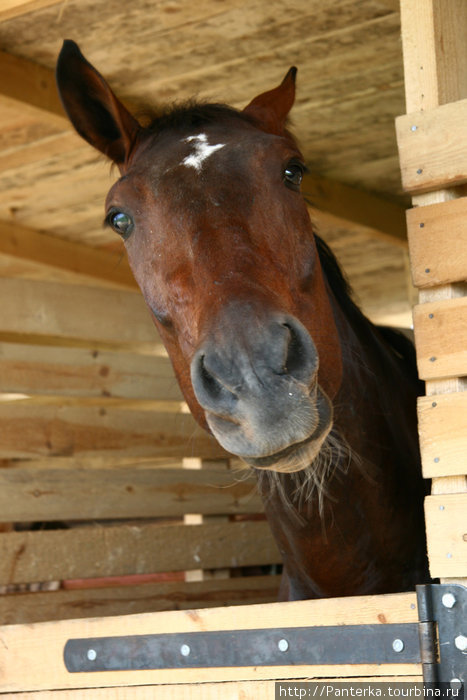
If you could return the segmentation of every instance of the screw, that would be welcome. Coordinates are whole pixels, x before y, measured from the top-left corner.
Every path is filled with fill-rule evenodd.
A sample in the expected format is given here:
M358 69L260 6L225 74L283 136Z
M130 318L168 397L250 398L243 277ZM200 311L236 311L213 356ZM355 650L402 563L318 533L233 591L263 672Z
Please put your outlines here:
M445 607L450 609L453 608L456 603L456 599L454 595L451 593L444 593L442 597L442 603Z
M190 653L191 649L190 649L189 645L185 644L183 644L180 649L181 655L187 657Z
M87 656L88 660L92 661L96 660L97 656L97 654L95 650L93 649L89 649L87 652Z
M425 225L425 223L421 222L419 225L420 228L423 228Z
M412 125L411 127L411 131L414 132L417 130L417 126L416 125Z
M393 650L397 653L399 653L403 651L404 647L404 643L400 638L399 640L398 638L393 641L392 646Z
M463 652L467 651L467 637L463 635L460 635L455 638L455 644L456 648L462 652Z
M439 463L440 459L439 457L435 457L434 460L435 463Z
M463 682L458 678L454 678L450 680L450 685L452 689L460 690L461 687L462 689Z
M431 358L430 356L430 362L434 362L436 361L436 357L432 356Z
M289 644L287 640L285 639L280 639L278 643L278 647L281 652L285 652L288 650L289 646Z
M439 508L440 511L444 511L445 510L445 506L444 505L440 505Z
M417 170L417 174L420 174L418 175L422 174L423 170L420 168L418 169Z
M432 406L433 408L437 406L437 402L432 402Z
M430 319L433 319L434 318L434 314L432 313L430 313L429 316Z
M429 269L431 268L426 268L425 271L426 274L429 274L431 270Z

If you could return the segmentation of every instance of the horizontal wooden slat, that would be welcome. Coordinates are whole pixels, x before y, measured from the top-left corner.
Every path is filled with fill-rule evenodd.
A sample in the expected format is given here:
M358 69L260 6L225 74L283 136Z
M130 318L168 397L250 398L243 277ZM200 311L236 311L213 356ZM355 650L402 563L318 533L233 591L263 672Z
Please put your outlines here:
M351 229L352 225L363 226L368 230L403 249L407 249L407 239L405 219L405 210L401 206L369 192L336 181L332 181L312 174L306 174L303 179L302 190L312 209L316 208L319 219L319 212L326 212L347 223Z
M161 345L160 339L153 324L149 313L139 292L85 287L48 282L40 282L21 279L0 279L0 297L5 300L0 317L0 334L19 334L43 336L51 336L57 339L68 339L90 342L94 341L119 346L144 344Z
M445 202L413 208L407 211L407 222L412 274L414 285L421 288L461 281L467 279L467 196Z
M424 380L467 375L467 297L462 297L421 304L414 307L414 327L419 375Z
M206 568L219 568L279 563L281 560L267 523L263 521L247 521L238 523L225 522L196 525L159 525L155 524L108 526L92 526L65 530L0 533L0 583L19 583L105 576L118 576Z
M183 581L176 582L147 584L136 586L116 586L109 588L77 590L62 590L51 592L14 594L0 596L0 620L3 625L20 624L56 620L76 619L94 615L102 617L153 612L165 610L185 610L218 606L273 602L277 600L280 576L247 576L224 579L210 579L203 581L187 583Z
M425 512L430 570L431 576L436 577L454 578L467 577L467 492L457 494L446 494L427 497L425 501Z
M237 629L244 629L347 624L380 624L400 622L417 622L416 598L414 593L403 594L329 599L259 605L250 605L199 610L162 612L150 614L20 625L0 627L0 667L2 671L0 691L35 690L86 687L96 688L117 686L186 683L276 678L315 678L369 676L408 676L422 673L420 664L398 664L346 666L299 666L205 669L186 669L132 672L118 672L69 674L62 661L64 645L69 638L132 635L170 632L175 633Z
M232 681L220 683L184 684L179 684L175 686L158 686L157 691L157 700L272 700L275 696L277 681L273 680L252 681ZM155 694L155 686L139 685L141 686L107 688L101 689L86 689L54 691L46 691L34 693L19 693L4 696L6 700L151 700ZM423 676L419 673L405 676L360 676L346 679L357 687L357 683L364 683L367 688L379 682L390 683L423 683ZM295 697L299 697L299 686L294 685L300 679L295 679L288 681L284 681L281 686L286 693L290 689L290 697L294 697L295 690L297 690ZM345 679L327 678L323 677L318 680L324 683L336 683Z
M423 473L426 478L460 475L467 473L467 392L455 392L453 393L421 397L418 402L418 414L421 456L422 456Z
M168 358L120 352L113 352L91 349L31 345L0 342L0 392L5 393L14 393L77 397L119 397L117 398L184 401Z
M405 190L413 194L440 189L467 182L467 152L458 146L467 140L467 98L428 110L401 116L396 119L396 127L403 186Z
M35 62L0 51L0 95L17 104L19 108L33 110L39 117L46 118L56 125L58 130L68 128L68 122L61 104L55 82L54 71Z
M125 410L114 406L44 405L20 401L0 403L0 458L34 458L52 456L69 456L94 457L102 453L109 457L157 457L222 457L226 454L213 437L197 426L190 414L174 413L164 413L148 410Z
M0 22L16 17L51 6L56 5L63 2L63 0L2 0L2 5L0 9Z
M60 271L67 274L69 278L69 282L79 284L84 280L88 284L115 286L135 290L137 286L128 264L124 250L109 252L49 235L9 222L0 221L0 255L24 261L29 261L43 266L45 280L48 272Z
M228 470L157 469L67 470L11 467L7 469L0 469L0 522L43 521L164 517L181 516L187 513L214 514L256 513L263 511L262 502L256 493L254 479L238 479Z

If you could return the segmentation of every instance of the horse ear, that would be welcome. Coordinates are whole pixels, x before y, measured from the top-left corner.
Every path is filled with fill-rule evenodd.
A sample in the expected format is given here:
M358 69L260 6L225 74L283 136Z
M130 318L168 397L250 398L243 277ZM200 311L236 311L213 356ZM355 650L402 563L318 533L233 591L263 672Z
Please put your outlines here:
M105 80L83 56L77 44L70 40L65 40L57 62L56 75L58 90L63 106L71 122L79 134L94 147L103 153L121 167L126 163L130 155L141 127L137 121L116 97Z
M254 98L243 111L252 116L257 120L265 131L279 135L283 134L285 130L286 119L293 105L295 98L295 82L297 71L297 67L291 67L280 85L272 90L263 93Z

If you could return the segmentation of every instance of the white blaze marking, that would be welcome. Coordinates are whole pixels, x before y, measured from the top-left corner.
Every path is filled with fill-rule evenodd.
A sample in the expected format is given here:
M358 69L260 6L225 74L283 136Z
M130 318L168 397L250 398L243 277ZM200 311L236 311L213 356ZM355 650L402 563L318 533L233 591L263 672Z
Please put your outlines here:
M194 168L198 171L200 171L205 160L211 156L216 151L224 147L226 144L208 145L206 134L203 133L198 135L188 137L183 140L187 142L194 142L194 153L193 153L183 159L182 164Z

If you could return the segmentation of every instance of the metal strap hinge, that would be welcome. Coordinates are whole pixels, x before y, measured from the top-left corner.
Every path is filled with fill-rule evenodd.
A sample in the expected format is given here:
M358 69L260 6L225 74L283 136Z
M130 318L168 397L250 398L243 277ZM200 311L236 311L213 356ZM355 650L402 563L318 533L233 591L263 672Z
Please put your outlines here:
M424 681L431 684L446 684L454 688L458 688L467 683L467 587L455 584L429 584L417 586L417 598L419 617L420 648Z

